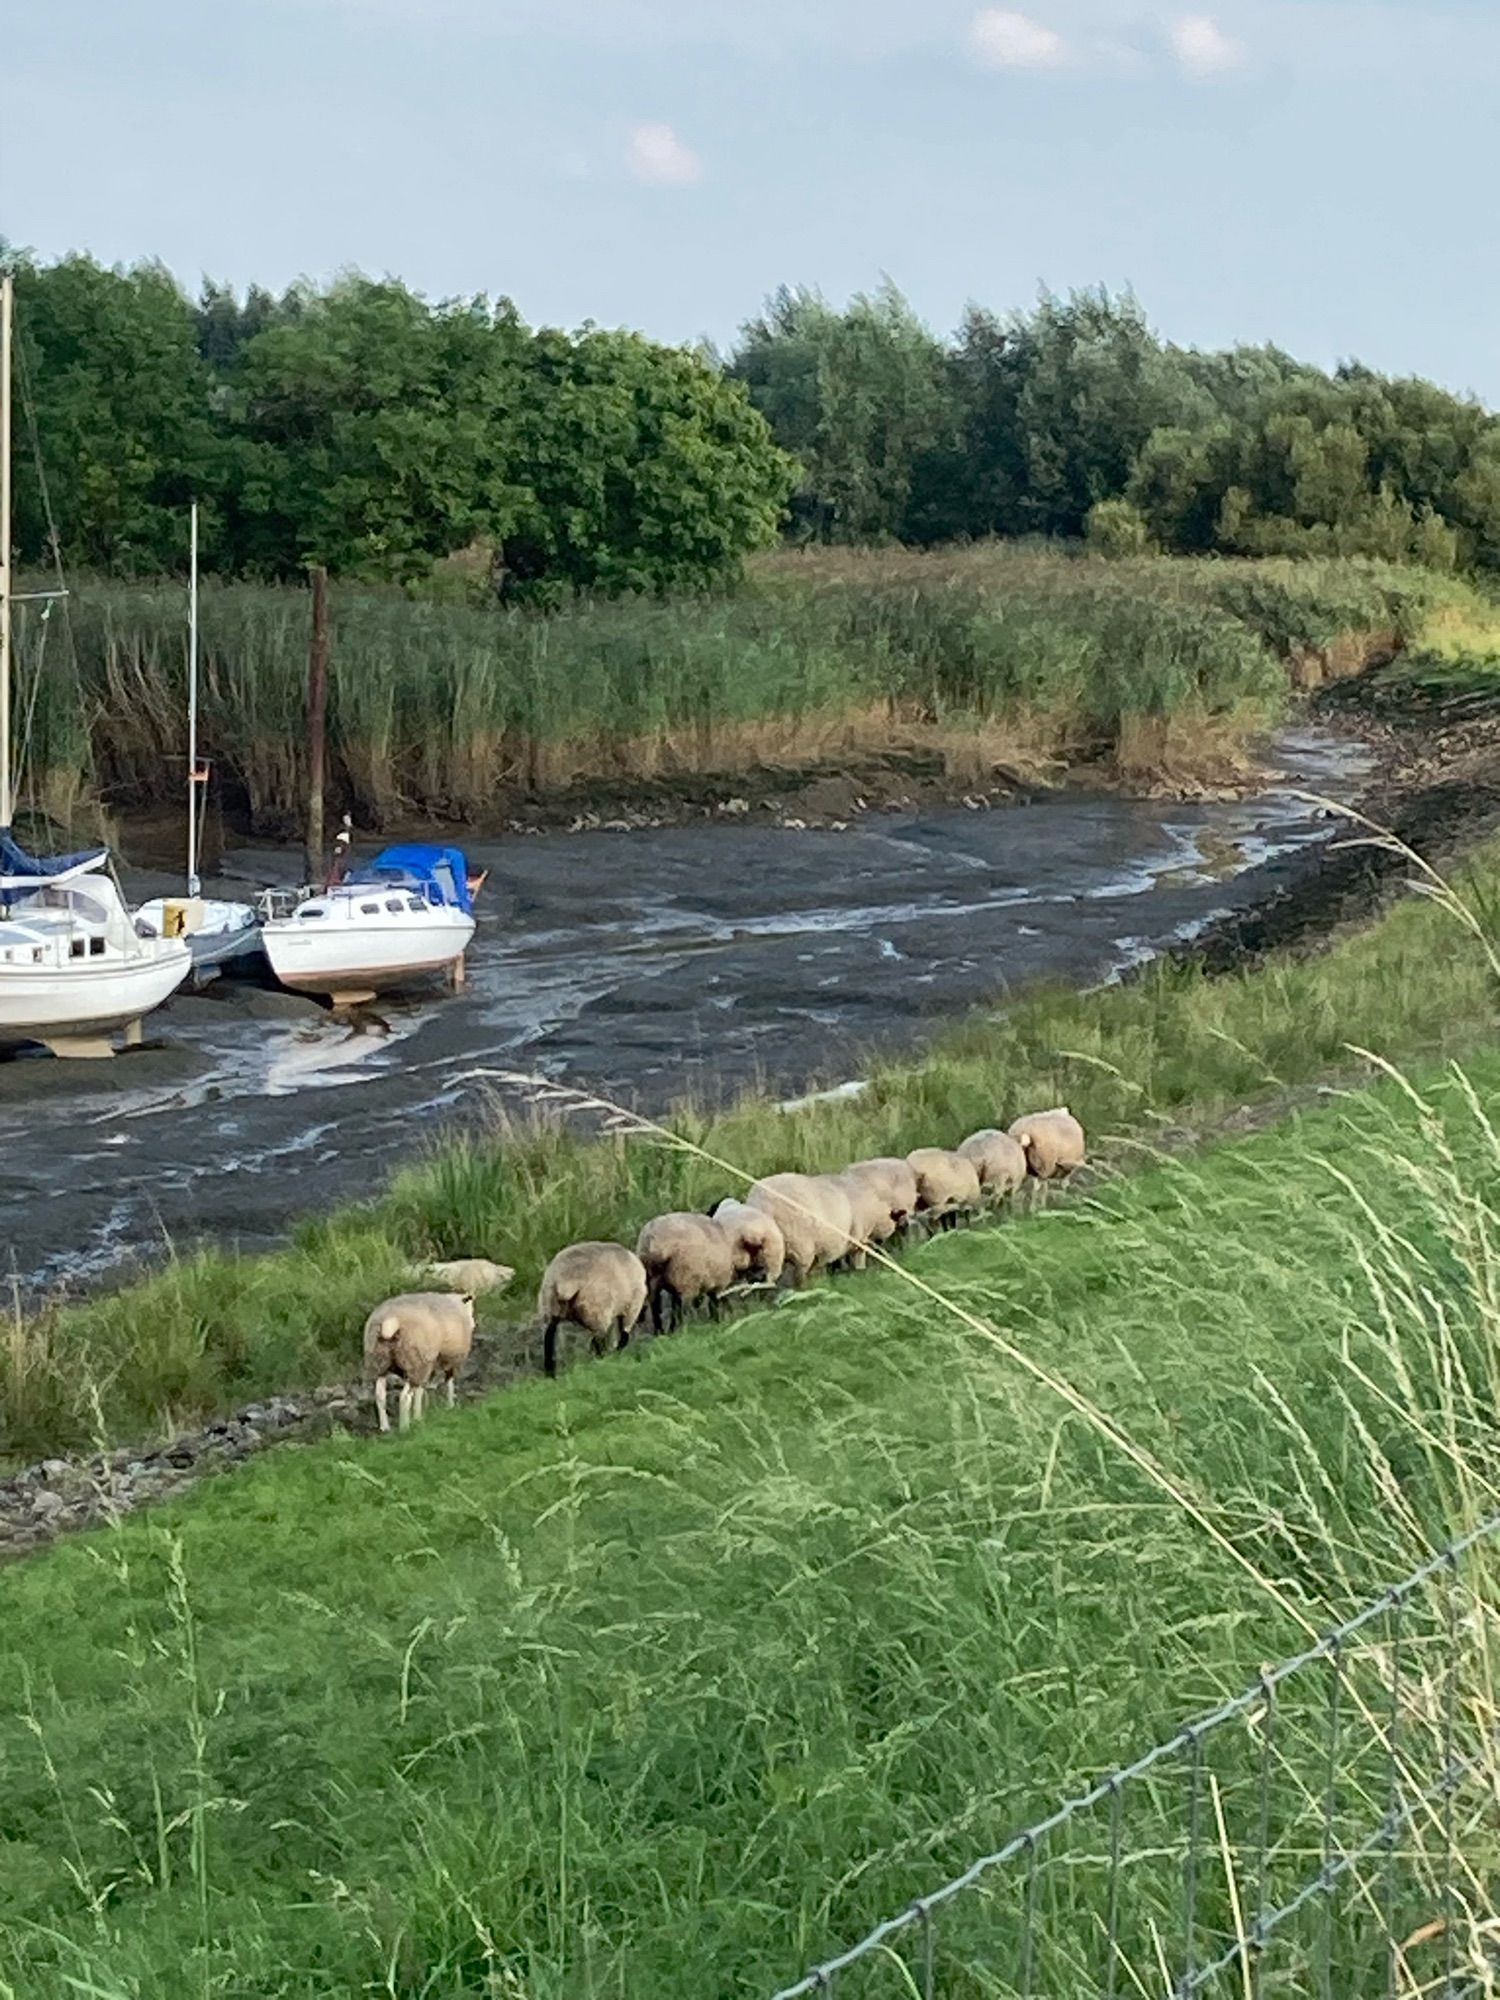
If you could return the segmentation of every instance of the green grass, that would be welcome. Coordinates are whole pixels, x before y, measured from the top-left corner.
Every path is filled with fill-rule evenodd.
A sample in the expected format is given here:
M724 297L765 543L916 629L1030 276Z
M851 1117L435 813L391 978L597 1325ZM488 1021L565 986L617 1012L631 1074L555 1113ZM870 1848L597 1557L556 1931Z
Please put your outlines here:
M264 1394L347 1377L369 1301L408 1282L413 1258L489 1255L518 1269L514 1300L500 1300L490 1315L524 1316L541 1266L565 1242L601 1236L631 1241L652 1214L705 1203L735 1185L730 1175L679 1149L638 1136L592 1141L554 1125L501 1124L486 1138L442 1144L374 1202L307 1222L291 1252L257 1257L212 1248L174 1259L143 1281L0 1329L0 1466L95 1440L132 1441ZM1466 1049L1493 1031L1497 991L1488 951L1434 901L1413 899L1322 955L1213 981L1192 970L1156 967L1137 983L1087 994L1042 988L971 1018L913 1057L862 1067L855 1051L842 1072L871 1076L866 1095L785 1115L766 1097L751 1097L710 1118L685 1107L671 1120L675 1132L750 1175L791 1167L834 1168L860 1156L958 1140L967 1132L1061 1100L1074 1108L1104 1152L1127 1159L1172 1123L1203 1126L1234 1108L1359 1065L1352 1046L1398 1062ZM1500 901L1500 846L1489 847L1458 880L1466 902L1489 919Z
M768 1994L786 1978L1251 1677L1495 1502L1500 1145L1485 1110L1500 1086L1494 1054L1411 1095L1389 1082L1249 1140L1147 1171L1035 1218L924 1245L910 1269L977 1326L896 1275L844 1280L716 1332L695 1331L459 1411L396 1441L345 1440L272 1456L177 1503L0 1573L0 1993L37 2000L372 1994L546 2000ZM1124 1830L1126 1991L1159 1992L1150 1932L1176 1937L1182 1896L1182 1783L1166 1772ZM1324 1690L1297 1686L1280 1714L1273 1795L1280 1889L1316 1870ZM1040 1994L1096 1991L1103 1831L1044 1877ZM1015 1995L1018 1885L956 1906L943 1926L939 1992L959 2000ZM1369 1761L1380 1658L1352 1662L1341 1767L1341 1828L1366 1828L1385 1804ZM1254 1820L1255 1737L1240 1731L1210 1753L1235 1859ZM1329 1993L1356 2000L1381 1986L1356 1896L1341 1915ZM1438 1713L1417 1668L1403 1742L1433 1769ZM1270 1961L1271 1991L1310 1992L1311 1924ZM1469 1865L1493 1880L1494 1830L1466 1794L1459 1833ZM1415 1928L1435 1910L1422 1865L1403 1858L1401 1913ZM1206 1936L1229 1921L1216 1839L1200 1919ZM840 1994L911 1993L891 1965ZM1465 1679L1463 1744L1487 1698ZM1441 1972L1430 1943L1412 1979Z
M333 786L367 825L407 812L493 820L498 793L537 795L575 778L605 782L683 771L725 772L882 746L905 730L956 755L1045 768L1051 759L1110 760L1127 772L1217 767L1285 705L1291 657L1410 635L1438 605L1478 611L1475 594L1451 579L1369 562L1106 560L995 543L957 552L832 552L770 559L733 595L669 602L581 602L550 616L429 602L353 587L333 590L329 733ZM25 764L39 808L76 802L79 770L91 770L108 799L176 804L183 752L186 606L180 586L84 581L46 631L23 606L18 655L39 692ZM219 766L225 794L270 828L299 818L309 599L299 589L209 584L202 594L204 744Z

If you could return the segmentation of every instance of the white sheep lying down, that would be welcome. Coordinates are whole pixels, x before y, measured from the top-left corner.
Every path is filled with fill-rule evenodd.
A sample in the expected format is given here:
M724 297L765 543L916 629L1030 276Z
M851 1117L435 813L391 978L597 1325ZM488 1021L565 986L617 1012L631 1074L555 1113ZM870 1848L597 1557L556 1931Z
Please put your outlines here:
M996 1205L1023 1185L1028 1173L1027 1152L1016 1137L993 1128L985 1128L964 1139L956 1150L975 1164L984 1198Z
M449 1406L455 1401L455 1375L471 1351L475 1320L472 1296L442 1292L398 1294L375 1307L366 1321L363 1338L366 1380L372 1383L380 1430L388 1432L387 1381L393 1375L401 1381L398 1424L402 1430L423 1414L426 1387L436 1373L445 1379Z
M459 1293L472 1296L504 1289L515 1277L514 1268L482 1258L463 1258L454 1260L431 1263L425 1267L427 1275Z
M1085 1135L1081 1124L1064 1105L1018 1118L1009 1129L1025 1153L1030 1174L1040 1180L1069 1175L1086 1160Z
M721 1296L736 1277L736 1247L729 1231L711 1217L691 1212L672 1212L653 1219L642 1228L635 1250L645 1269L652 1327L657 1334L681 1324L687 1308L702 1298L714 1320L719 1317Z
M613 1333L617 1348L623 1348L641 1317L647 1298L647 1273L638 1255L619 1243L590 1241L569 1246L555 1255L544 1272L538 1294L538 1314L544 1328L544 1369L549 1378L557 1373L557 1332L564 1323L577 1325L589 1334L595 1354L603 1353Z

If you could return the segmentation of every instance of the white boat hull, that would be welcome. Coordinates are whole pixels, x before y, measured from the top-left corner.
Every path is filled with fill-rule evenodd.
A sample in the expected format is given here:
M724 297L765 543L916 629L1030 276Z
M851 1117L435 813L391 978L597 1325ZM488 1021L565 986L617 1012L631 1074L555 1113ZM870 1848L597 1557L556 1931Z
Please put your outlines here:
M308 918L305 904L295 917L265 923L261 931L262 944L277 980L291 989L348 1002L402 986L420 978L458 968L476 927L472 918L459 910L430 907L419 916L362 921L358 915Z
M179 943L144 962L120 964L84 964L74 967L6 965L0 978L0 1044L40 1043L50 1046L99 1040L131 1026L166 1001L187 976L192 962L186 945Z

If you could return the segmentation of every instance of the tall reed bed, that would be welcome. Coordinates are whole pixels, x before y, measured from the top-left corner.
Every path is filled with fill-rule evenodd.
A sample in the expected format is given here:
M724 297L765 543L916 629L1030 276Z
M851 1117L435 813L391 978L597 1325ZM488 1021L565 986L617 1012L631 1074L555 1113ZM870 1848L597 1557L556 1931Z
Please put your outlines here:
M1291 655L1381 633L1398 640L1462 587L1415 572L1362 563L1106 561L992 544L951 553L831 552L770 558L736 594L688 600L580 602L551 615L426 601L340 586L333 590L330 741L334 787L368 824L409 812L481 821L505 801L568 784L790 764L913 738L939 744L980 724L1014 732L1050 758L1130 763L1160 755L1169 729L1182 749L1244 735L1274 718L1286 696ZM44 659L38 621L22 621L22 655L36 691L32 765L42 795L62 772L91 772L114 799L144 804L177 798L184 749L186 605L179 585L81 584ZM309 599L296 588L210 583L202 593L204 739L233 800L269 830L299 814Z

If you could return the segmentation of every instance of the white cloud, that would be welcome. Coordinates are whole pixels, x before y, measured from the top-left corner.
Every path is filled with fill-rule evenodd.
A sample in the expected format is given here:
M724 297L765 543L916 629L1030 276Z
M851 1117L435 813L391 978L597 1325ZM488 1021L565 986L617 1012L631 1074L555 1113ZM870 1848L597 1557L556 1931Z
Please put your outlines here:
M666 187L680 187L695 184L702 176L702 163L698 155L681 140L670 124L657 122L637 125L630 133L627 151L627 165L634 178L647 184Z
M1187 15L1178 20L1171 29L1171 44L1179 64L1189 74L1197 78L1226 73L1243 65L1246 53L1242 45L1228 35L1208 15Z
M1051 28L1023 14L996 8L985 8L974 16L969 33L970 47L978 59L989 66L1001 69L1046 69L1059 67L1068 60L1068 48L1062 37Z

